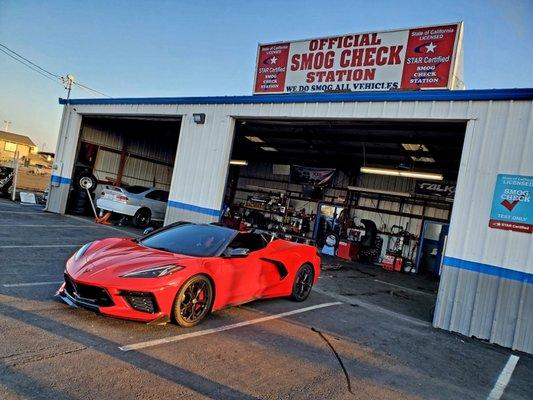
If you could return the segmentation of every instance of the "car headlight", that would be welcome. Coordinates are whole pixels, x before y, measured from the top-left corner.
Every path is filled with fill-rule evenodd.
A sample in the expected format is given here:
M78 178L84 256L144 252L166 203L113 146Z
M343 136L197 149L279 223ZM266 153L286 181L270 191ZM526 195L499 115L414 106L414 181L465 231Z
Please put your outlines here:
M84 255L87 250L94 242L90 242L84 245L76 252L74 257L77 262L83 255Z
M183 269L185 267L181 266L172 264L170 265L166 265L158 267L154 267L152 268L139 270L121 275L121 277L134 278L153 278L162 277Z

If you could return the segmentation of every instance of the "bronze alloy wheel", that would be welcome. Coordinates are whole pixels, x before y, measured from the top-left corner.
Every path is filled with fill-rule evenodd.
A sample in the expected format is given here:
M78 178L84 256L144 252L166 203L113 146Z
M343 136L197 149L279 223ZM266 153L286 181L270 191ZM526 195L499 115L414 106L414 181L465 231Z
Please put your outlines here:
M207 277L203 275L198 275L191 278L183 284L176 297L173 308L174 318L177 323L183 327L191 327L196 325L204 319L210 311L213 300L213 288L211 283Z
M293 286L293 291L291 296L293 300L298 301L304 301L309 295L311 291L313 283L314 275L313 267L309 264L303 264L297 272Z

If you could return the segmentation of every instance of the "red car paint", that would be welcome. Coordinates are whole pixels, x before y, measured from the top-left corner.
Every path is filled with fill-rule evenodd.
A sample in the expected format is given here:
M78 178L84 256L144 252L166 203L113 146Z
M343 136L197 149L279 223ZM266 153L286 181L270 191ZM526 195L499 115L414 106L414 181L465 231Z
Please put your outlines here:
M67 262L65 273L76 284L90 285L107 290L114 304L110 306L99 306L97 311L103 315L146 322L171 319L174 299L182 284L194 275L203 274L209 277L213 284L215 293L212 311L262 298L285 297L291 295L296 272L305 263L311 263L314 269L314 285L317 281L320 273L320 260L315 247L286 241L279 239L273 240L262 249L250 252L248 256L240 258L216 257L195 257L171 253L143 246L132 239L124 238L110 238L94 242L77 261L74 254ZM153 293L158 306L158 312L150 313L134 310L120 293L124 291ZM153 278L120 277L126 273L145 268L162 266L169 264L177 264L184 268L166 276ZM287 274L283 278L275 262L281 262L286 268ZM65 283L58 289L58 295L65 296Z

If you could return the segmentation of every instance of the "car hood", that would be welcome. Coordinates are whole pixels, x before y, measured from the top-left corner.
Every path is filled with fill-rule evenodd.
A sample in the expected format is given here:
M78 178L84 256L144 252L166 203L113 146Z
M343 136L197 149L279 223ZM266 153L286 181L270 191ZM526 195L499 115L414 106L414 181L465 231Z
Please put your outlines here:
M154 249L141 245L130 239L106 239L95 243L91 245L84 256L67 267L68 273L75 279L91 279L99 278L103 279L114 278L130 272L142 269L180 263L193 259L193 257L171 253Z

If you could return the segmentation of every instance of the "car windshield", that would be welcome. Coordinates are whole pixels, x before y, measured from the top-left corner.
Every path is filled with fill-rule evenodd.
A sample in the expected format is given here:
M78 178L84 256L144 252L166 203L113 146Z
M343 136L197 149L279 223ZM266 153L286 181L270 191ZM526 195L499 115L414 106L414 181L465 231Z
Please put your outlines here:
M211 257L216 255L221 252L223 246L229 242L235 236L235 231L224 227L209 225L205 225L185 224L164 230L156 233L140 241L142 245L152 248L190 256L205 257Z
M130 193L137 194L139 194L148 190L149 189L148 187L140 186L124 186L123 188Z

